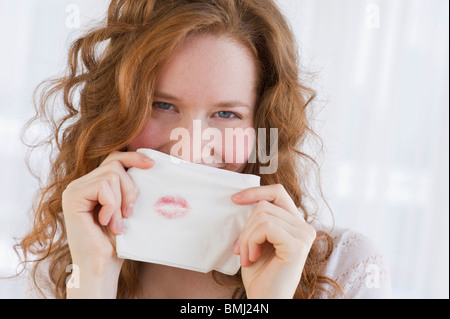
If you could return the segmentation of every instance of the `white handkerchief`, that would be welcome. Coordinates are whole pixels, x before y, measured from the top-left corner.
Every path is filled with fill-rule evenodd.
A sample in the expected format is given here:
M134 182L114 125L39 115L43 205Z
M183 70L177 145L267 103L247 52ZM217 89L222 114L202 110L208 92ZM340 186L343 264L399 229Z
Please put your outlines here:
M238 205L231 201L231 195L247 188L260 186L260 177L255 175L242 174L185 161L157 151L148 149L137 150L155 160L155 165L147 171L131 167L128 171L137 189L138 194L132 218L124 219L124 232L116 238L116 250L119 258L129 259L160 264L202 272L218 271L228 275L236 274L240 266L240 258L233 253L233 247L253 209L256 204Z

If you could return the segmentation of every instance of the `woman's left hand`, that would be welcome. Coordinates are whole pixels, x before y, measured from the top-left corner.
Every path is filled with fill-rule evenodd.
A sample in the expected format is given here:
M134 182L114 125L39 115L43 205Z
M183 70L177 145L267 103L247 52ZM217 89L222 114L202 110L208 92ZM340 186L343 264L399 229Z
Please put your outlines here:
M248 299L261 299L292 298L299 283L305 262L316 235L315 229L304 220L290 196L282 185L277 184L246 189L232 196L232 200L237 204L245 205L257 202L254 210L243 229L239 238L234 247L234 252L240 255L242 277Z

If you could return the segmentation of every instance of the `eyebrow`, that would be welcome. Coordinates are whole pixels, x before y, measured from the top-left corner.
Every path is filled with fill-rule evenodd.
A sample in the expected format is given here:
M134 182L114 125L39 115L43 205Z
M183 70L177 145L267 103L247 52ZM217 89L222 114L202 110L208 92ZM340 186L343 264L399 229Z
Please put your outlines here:
M220 108L245 107L251 109L251 107L249 104L236 100L234 101L228 101L216 103L214 106L218 108ZM168 101L179 102L182 100L168 93L156 91L154 94L154 97L157 98L168 100Z

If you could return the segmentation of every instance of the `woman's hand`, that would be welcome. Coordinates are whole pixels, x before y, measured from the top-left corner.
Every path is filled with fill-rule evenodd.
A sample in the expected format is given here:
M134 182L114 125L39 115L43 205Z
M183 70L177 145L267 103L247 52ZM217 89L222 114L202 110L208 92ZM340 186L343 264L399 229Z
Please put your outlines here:
M144 155L136 152L113 152L104 160L100 166L88 174L70 183L63 193L62 201L67 237L73 264L77 266L80 285L80 289L68 289L68 297L104 297L106 291L110 297L115 297L115 292L117 288L117 280L124 261L116 256L114 237L122 232L122 218L131 217L133 205L136 199L136 191L133 183L125 168L134 167L147 170L153 166L153 161Z
M264 299L287 298L292 298L301 278L302 271L308 254L316 236L316 232L314 228L305 222L293 201L282 185L277 184L246 189L232 196L232 200L237 204L245 205L257 202L254 210L241 233L240 237L234 247L235 253L240 255L241 265L241 273L248 298Z

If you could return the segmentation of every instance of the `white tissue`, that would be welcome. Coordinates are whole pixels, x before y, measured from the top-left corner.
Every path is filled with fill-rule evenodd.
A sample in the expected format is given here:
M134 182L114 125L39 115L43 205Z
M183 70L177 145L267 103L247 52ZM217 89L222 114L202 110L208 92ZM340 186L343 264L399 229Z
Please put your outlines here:
M233 253L233 247L253 209L255 204L245 205L237 205L231 201L231 195L244 189L260 185L260 177L255 175L242 174L185 161L157 151L148 149L137 150L155 160L155 165L147 171L131 167L128 171L137 189L138 193L132 218L124 219L124 232L116 238L116 249L118 257L197 271L206 273L215 270L228 275L235 275L240 267L240 258ZM164 196L175 199L186 199L189 209L168 206L163 202L160 208L153 207Z

